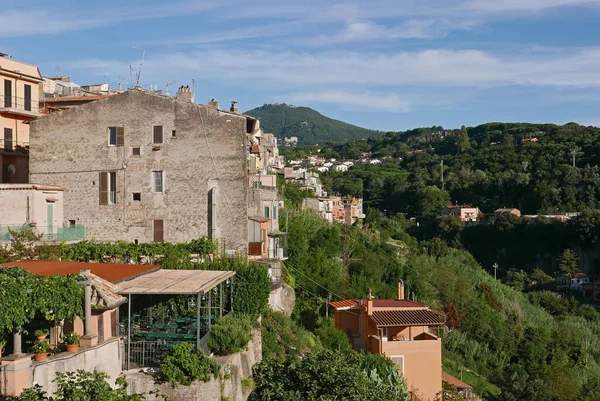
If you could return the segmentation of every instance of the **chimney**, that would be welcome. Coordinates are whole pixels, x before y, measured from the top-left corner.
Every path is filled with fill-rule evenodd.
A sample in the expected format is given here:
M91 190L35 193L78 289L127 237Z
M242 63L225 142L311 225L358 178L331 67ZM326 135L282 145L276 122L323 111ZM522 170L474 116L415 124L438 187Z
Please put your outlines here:
M398 300L404 300L405 298L405 291L403 282L399 282L401 283L398 283Z
M238 102L236 101L232 101L230 111L235 113L239 113L238 108Z
M212 98L210 102L208 103L208 107L214 109L219 109L219 102L213 98Z
M371 288L369 288L369 291L367 299L367 315L372 315L373 311L373 300Z
M182 101L194 103L194 98L193 93L191 89L188 85L184 86L182 85L178 90L176 97L177 100L182 100Z

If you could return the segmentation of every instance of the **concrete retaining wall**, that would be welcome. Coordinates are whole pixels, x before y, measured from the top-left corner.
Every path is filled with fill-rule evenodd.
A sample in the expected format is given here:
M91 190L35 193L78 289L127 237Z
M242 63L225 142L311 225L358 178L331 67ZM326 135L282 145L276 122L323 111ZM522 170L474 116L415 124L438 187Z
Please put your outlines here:
M119 338L113 338L101 344L77 353L62 353L57 356L42 362L34 362L32 368L33 384L38 384L42 386L47 393L52 394L58 389L53 381L57 372L76 371L80 369L90 371L98 370L108 374L110 378L109 380L112 386L121 372L121 347Z

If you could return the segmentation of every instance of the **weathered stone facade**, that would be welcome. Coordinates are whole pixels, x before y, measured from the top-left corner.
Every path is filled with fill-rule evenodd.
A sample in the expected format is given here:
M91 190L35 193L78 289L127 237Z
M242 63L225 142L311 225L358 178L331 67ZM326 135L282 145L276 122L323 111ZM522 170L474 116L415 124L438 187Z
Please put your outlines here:
M164 241L179 242L207 235L220 240L222 248L245 252L247 245L247 210L248 194L246 136L248 124L246 116L193 103L185 91L177 99L139 89L133 89L121 94L39 118L31 124L30 179L38 184L64 186L64 217L86 227L86 237L102 241L152 242L155 238L155 220L162 220ZM101 173L115 172L116 191L110 195L109 204L102 204L100 195ZM109 127L122 127L122 141L114 146L110 144ZM162 193L153 192L153 172L163 171ZM163 144L155 143L154 126L162 126Z

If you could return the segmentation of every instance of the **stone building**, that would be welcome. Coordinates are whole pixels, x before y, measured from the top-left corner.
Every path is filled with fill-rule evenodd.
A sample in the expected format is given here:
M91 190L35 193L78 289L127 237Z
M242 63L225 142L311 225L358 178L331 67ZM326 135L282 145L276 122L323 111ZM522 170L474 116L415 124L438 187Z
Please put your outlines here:
M214 103L207 106L194 103L191 89L182 86L175 98L137 88L71 109L43 116L31 123L31 140L30 179L42 185L57 185L64 188L64 219L86 226L86 237L102 241L179 242L205 236L219 240L222 249L245 253L247 249L248 200L247 151L247 134L253 132L256 120L233 111L220 110Z

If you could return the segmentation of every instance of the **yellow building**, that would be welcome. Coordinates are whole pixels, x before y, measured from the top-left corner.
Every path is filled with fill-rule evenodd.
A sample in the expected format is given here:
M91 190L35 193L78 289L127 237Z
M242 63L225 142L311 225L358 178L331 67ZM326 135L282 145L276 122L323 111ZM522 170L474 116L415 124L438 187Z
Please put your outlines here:
M29 147L29 121L41 115L39 104L42 80L39 70L36 66L13 60L9 55L0 52L0 162L1 168L0 183L28 183Z

